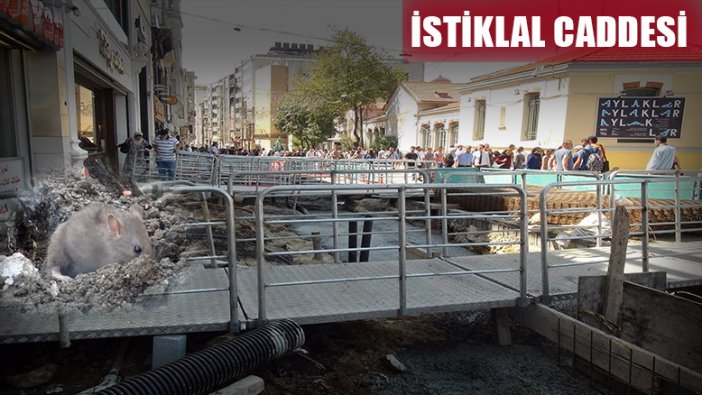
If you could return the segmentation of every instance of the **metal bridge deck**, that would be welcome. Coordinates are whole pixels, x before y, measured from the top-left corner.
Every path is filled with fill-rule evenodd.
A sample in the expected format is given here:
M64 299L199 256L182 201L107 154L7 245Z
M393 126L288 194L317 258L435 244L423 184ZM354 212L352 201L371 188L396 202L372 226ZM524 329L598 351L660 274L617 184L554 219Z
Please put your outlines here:
M229 320L227 275L224 269L191 268L168 292L202 290L207 292L143 296L130 306L107 312L70 313L67 324L73 339L80 339L185 333L228 330ZM376 279L341 283L306 284L268 288L266 293L267 319L292 318L304 324L399 316L399 288L397 279ZM407 315L515 306L518 298L518 273L491 273L407 278ZM677 286L702 283L702 243L656 243L651 245L650 271L667 271L670 285ZM397 275L398 262L369 262L349 264L327 264L271 267L266 276L267 283L307 280ZM552 265L580 262L594 264L556 268L550 271L551 295L575 294L579 276L606 274L609 248L550 251L549 258ZM0 306L0 343L54 341L60 339L57 313L24 313L12 311ZM469 256L458 258L409 260L407 264L408 274L454 272L463 268L467 270L514 268L519 257L515 254L484 256ZM239 316L241 321L252 321L258 318L256 278L256 268L240 268L238 272L239 298ZM533 296L541 295L541 262L539 253L528 253L527 279L528 293ZM641 272L636 246L630 248L626 272ZM656 257L669 254L677 253L675 257Z

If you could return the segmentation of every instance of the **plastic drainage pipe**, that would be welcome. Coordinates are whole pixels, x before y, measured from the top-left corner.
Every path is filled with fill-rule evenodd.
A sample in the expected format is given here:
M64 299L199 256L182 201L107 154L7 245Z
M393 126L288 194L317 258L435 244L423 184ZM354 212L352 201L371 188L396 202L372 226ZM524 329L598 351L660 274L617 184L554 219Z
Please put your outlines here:
M226 342L184 357L179 360L143 374L132 377L120 383L99 392L99 394L123 394L176 395L207 394L232 382L238 377L253 370L260 365L278 358L291 351L301 347L305 341L304 333L301 327L293 321L288 319L274 322L264 327L253 330Z

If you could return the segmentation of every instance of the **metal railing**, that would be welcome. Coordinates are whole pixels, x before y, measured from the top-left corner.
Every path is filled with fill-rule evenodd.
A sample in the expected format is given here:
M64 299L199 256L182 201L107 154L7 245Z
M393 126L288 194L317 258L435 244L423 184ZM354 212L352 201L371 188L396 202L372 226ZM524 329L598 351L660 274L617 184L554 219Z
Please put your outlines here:
M398 279L399 295L398 305L401 316L407 314L407 278L434 276L454 276L501 272L520 272L519 292L521 301L526 299L526 231L526 192L518 185L430 184L396 184L392 185L367 185L361 191L354 185L313 185L272 187L258 192L252 218L255 222L256 234L258 290L258 317L263 321L267 320L266 290L270 288L307 284L340 283L394 279ZM353 262L359 257L363 260L368 260L371 253L375 255L373 261L397 261L399 271L397 275L354 277L350 278L304 279L274 283L268 282L267 271L273 260L291 260L307 258L317 262L341 262L342 255L348 255L347 262ZM484 247L491 245L515 245L520 251L518 268L471 270L457 267L456 271L407 274L408 254L414 254L423 258L440 258L468 255L467 247ZM448 195L485 193L485 189L493 189L497 187L507 190L520 199L520 209L514 212L473 213L461 211L449 211L447 201ZM461 237L478 231L450 231L449 223L487 217L508 219L519 225L518 237L514 240L496 241L478 241ZM263 202L291 196L304 196L330 198L332 207L331 214L284 215L267 213ZM382 210L360 212L343 212L337 208L345 196L352 195L356 197L378 194L382 192L394 194L397 204ZM294 236L276 236L267 231L267 227L280 225L304 227L306 223L319 232L311 232L308 237L299 230ZM269 247L292 238L306 240L306 246L289 250ZM418 190L424 199L410 200L407 194ZM440 203L432 202L429 197L440 193ZM371 236L383 238L380 242L373 243ZM363 232L359 232L356 224L363 222ZM349 237L349 242L344 246L343 236ZM362 237L360 246L356 243L358 235ZM342 225L348 225L348 232L343 232ZM323 241L327 242L329 248L323 246Z
M236 334L240 330L238 310L237 265L235 230L234 202L232 196L222 189L218 187L206 185L195 185L190 181L177 181L157 183L151 186L151 192L155 194L173 193L178 194L187 194L196 193L200 194L203 204L204 221L195 223L189 223L184 226L191 228L205 228L208 244L208 250L207 255L197 256L190 256L185 259L190 262L210 262L210 267L217 267L217 261L225 260L228 273L228 288L190 290L185 292L190 293L222 291L229 291L230 320L229 325L229 331ZM224 203L224 221L213 221L209 216L209 211L206 200L209 193L219 196ZM224 225L227 248L227 253L223 255L217 255L215 250L214 237L212 231L212 227ZM170 292L174 294L179 292Z
M338 175L344 174L344 178L336 177L333 183L367 184L382 183L394 183L429 182L425 173L434 168L425 166L417 166L416 162L406 160L372 159L338 160L319 158L216 155L204 153L178 151L176 155L176 172L175 179L192 181L196 183L214 185L225 185L234 174L234 185L239 178L243 184L252 185L256 179L260 185L284 185L306 181L322 180L330 171ZM154 154L146 157L142 151L134 156L133 177L138 181L160 180ZM425 175L420 179L419 174Z
M405 184L428 183L430 179L430 170L424 169L390 169L370 168L365 170L357 169L336 169L332 168L325 170L293 171L289 170L275 171L239 171L231 173L226 181L227 189L230 193L236 193L237 186L254 188L248 193L254 193L263 188L286 185L314 185L318 184L335 185L357 185L361 186L379 184Z
M554 268L584 264L574 263L555 265L549 263L549 243L561 240L596 240L599 247L601 240L611 237L608 227L604 224L607 217L611 218L617 205L625 205L630 216L630 236L641 238L641 252L640 256L643 272L649 271L649 240L657 235L675 234L676 243L682 241L682 234L702 231L702 200L682 199L681 196L694 196L694 189L699 187L702 177L680 176L667 177L663 176L648 176L634 179L618 180L614 179L584 182L566 182L549 184L541 190L539 203L542 274L542 294L547 299L550 293L549 271ZM577 208L548 208L549 194L553 195L567 188L585 186L596 189L594 203L588 205L584 199ZM590 225L574 224L552 226L549 222L549 216L584 216L588 214L596 214L596 223ZM674 184L674 199L652 199L650 195L655 195L658 190L667 190ZM555 237L551 235L554 231L587 228L587 234L560 235ZM652 213L656 214L657 218L651 219ZM587 265L601 262L588 262Z

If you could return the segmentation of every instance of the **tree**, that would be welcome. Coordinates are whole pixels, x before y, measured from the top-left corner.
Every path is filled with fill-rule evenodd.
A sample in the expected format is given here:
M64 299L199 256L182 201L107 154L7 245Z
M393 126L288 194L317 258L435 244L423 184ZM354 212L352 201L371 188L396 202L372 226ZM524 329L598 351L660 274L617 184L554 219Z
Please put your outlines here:
M294 141L299 142L301 148L314 148L334 134L335 130L335 123L338 113L335 108L328 106L310 104L299 98L297 94L294 92L286 95L278 109L276 115L275 125L278 130L285 134L293 135Z
M397 148L398 140L396 136L392 136L382 135L374 140L371 146L376 152L380 151L381 149L385 150L391 147Z
M356 145L363 145L361 129L367 109L379 99L387 100L400 83L407 78L407 74L399 68L392 67L387 64L390 59L386 54L367 45L366 40L355 32L346 29L333 31L333 45L321 49L308 79L300 81L297 90L301 95L322 106L328 106L331 112L352 111L354 120L353 135Z

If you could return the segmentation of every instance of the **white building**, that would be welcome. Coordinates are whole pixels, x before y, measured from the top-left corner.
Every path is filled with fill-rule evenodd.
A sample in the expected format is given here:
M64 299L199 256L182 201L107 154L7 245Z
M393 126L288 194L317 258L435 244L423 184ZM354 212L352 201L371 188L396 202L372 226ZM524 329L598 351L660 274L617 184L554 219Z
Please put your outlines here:
M698 136L702 122L702 72L702 50L698 47L628 52L612 49L594 49L579 51L492 73L476 78L461 88L460 113L460 140L478 143L487 143L496 147L505 147L511 144L527 147L556 148L567 138L577 145L584 138L594 134L605 147L610 166L625 169L644 169L652 153L654 136L667 133L669 144L677 147L677 155L684 168L699 169L702 165L702 139ZM620 117L600 106L611 98L627 106L660 106L677 104L676 111L640 111L627 108L625 116Z
M419 120L419 113L433 110L457 103L459 99L458 90L462 84L451 83L444 79L431 82L402 82L388 101L385 108L387 126L384 134L398 137L398 148L405 153L412 146L448 146L456 138L446 133L439 138L439 134L432 135L433 127L430 121L428 130L422 130ZM455 122L455 116L449 116L450 121ZM445 114L441 114L441 121L446 118ZM455 133L456 128L450 130ZM448 120L443 123L448 124Z

